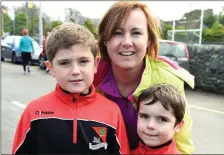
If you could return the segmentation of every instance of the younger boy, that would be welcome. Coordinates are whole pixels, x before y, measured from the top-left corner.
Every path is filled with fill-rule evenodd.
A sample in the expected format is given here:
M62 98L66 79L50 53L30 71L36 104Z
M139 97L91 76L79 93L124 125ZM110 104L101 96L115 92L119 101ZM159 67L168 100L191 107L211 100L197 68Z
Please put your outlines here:
M137 131L140 138L140 142L138 148L131 153L134 154L181 154L177 149L174 139L173 139L175 132L179 132L184 123L183 119L185 111L185 101L176 88L170 85L164 84L159 84L151 87L143 91L139 97L137 106L138 116Z
M95 58L96 58L97 48L94 37L85 27L72 23L65 23L53 30L48 39L46 45L48 61L46 61L46 65L49 69L51 73L56 79L57 83L54 91L31 102L26 108L19 122L15 136L12 150L12 154L119 154L128 154L129 152L127 136L123 118L118 106L115 103L96 93L93 85L92 85L94 74L97 70Z

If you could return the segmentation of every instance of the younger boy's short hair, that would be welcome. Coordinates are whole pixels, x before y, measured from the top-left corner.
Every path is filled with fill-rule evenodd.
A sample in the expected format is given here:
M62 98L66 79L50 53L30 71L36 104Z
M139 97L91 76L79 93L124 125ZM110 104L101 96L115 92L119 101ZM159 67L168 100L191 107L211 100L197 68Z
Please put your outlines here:
M139 111L140 103L144 101L150 101L144 105L151 105L157 102L158 101L160 101L162 105L166 110L171 111L174 115L176 119L176 121L175 126L180 123L183 119L185 112L185 107L186 105L184 97L181 94L174 86L167 84L156 84L149 88L144 90L140 95L137 102L137 111Z
M73 23L67 22L58 26L52 31L47 40L46 47L46 54L49 61L52 62L58 50L63 49L67 49L74 45L79 44L83 44L90 47L94 57L95 58L98 51L98 48L93 35L88 29L83 26Z

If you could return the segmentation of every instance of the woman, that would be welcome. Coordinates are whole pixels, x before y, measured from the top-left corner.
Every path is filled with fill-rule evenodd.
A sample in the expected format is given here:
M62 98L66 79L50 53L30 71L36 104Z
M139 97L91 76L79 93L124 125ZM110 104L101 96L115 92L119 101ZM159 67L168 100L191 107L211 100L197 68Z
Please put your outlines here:
M33 39L32 38L28 36L28 32L29 33L27 29L24 29L23 32L23 36L20 41L19 46L19 51L21 51L22 61L23 66L24 74L26 74L26 67L28 64L27 70L29 74L30 72L31 56L31 52L32 54L34 51L33 43Z
M184 81L194 87L194 77L184 70L167 59L158 56L158 28L146 5L139 2L131 2L121 1L115 3L108 11L103 18L99 26L99 38L98 42L100 50L101 56L102 57L99 63L98 71L95 77L94 85L98 87L99 92L115 102L119 105L125 121L130 147L132 149L136 148L138 144L137 127L137 120L136 105L135 101L143 90L153 85L153 84L164 83L170 84L178 88L184 96ZM184 118L185 124L181 132L175 136L178 149L183 153L192 153L194 150L191 138L191 129L192 121L189 115L189 110L188 106Z

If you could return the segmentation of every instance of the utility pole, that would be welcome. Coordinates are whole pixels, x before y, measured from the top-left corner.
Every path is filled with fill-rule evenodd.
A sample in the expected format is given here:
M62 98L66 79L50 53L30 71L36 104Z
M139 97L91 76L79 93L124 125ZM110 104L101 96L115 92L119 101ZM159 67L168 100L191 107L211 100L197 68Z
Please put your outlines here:
M26 29L28 29L28 0L26 0L26 8L25 6L26 10Z
M2 34L1 35L5 34L4 33L4 18L3 20L4 17L2 9L1 10L1 18L2 16L1 20L2 19L1 23L2 29Z
M41 46L43 42L43 31L42 18L42 12L41 5L41 1L39 1L39 45Z
M202 41L203 25L203 21L204 13L204 9L201 9L201 18L200 22L201 20L200 25L200 32L199 45L201 45Z
M32 32L29 34L32 36L34 36L34 27L33 14L33 8L30 8L31 12L30 15L31 13L31 28Z
M173 24L172 33L172 41L174 41L175 29L175 20L173 20Z
M1 5L0 4L1 8L1 14L0 12L1 18L1 35L4 35L4 14L6 13L6 9L4 7L3 9Z
M15 35L15 13L13 11L12 17L13 21L12 25L13 23L13 35Z

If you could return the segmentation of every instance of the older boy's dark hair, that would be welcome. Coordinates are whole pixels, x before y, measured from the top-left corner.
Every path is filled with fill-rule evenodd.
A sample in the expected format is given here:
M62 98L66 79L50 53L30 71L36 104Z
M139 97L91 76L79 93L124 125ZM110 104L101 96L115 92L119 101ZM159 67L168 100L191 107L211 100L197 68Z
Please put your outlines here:
M59 49L67 49L76 44L83 44L90 47L95 59L98 49L97 44L93 35L88 29L83 26L73 23L68 23L70 22L66 23L62 23L64 24L58 26L52 31L47 40L46 47L46 54L49 61L50 61L51 63Z
M144 105L151 105L157 102L158 101L160 101L162 105L166 110L171 111L174 115L176 119L176 121L175 125L179 124L182 120L184 116L185 112L185 100L184 98L180 93L174 86L166 84L156 84L149 88L144 90L140 95L137 102L137 111L139 111L140 103L144 101L146 101L147 103ZM148 100L149 102L147 102Z

